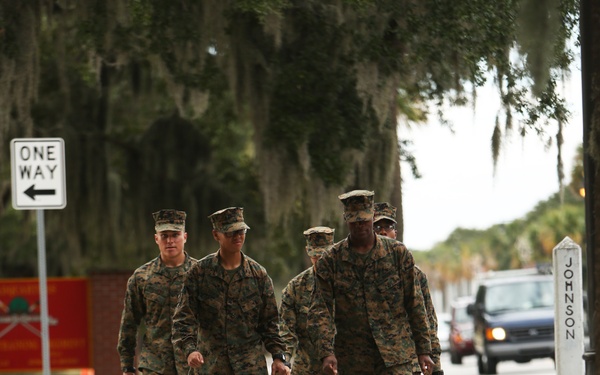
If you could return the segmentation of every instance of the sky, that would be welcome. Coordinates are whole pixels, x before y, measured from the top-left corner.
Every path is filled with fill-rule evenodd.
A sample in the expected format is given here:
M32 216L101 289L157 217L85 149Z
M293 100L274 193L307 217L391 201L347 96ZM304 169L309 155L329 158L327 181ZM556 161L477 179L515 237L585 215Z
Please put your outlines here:
M457 228L485 229L496 224L507 223L524 216L540 202L548 198L559 190L557 171L557 150L555 145L547 149L543 141L534 133L522 137L514 133L505 141L494 173L491 150L491 139L499 102L495 88L486 86L478 91L476 107L451 108L444 114L454 123L453 132L440 124L435 115L423 126L399 129L400 136L413 142L411 149L422 177L418 179L413 178L407 163L402 162L403 186L404 242L409 249L426 250L443 241ZM582 143L583 135L580 70L574 70L571 78L562 89L572 116L564 130L563 159L565 175L565 185L569 183L577 146Z

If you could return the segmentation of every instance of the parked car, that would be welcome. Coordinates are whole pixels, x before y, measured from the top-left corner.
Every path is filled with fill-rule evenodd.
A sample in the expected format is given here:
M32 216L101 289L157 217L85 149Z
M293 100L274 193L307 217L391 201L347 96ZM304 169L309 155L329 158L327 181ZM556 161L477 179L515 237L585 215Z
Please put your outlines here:
M450 347L449 341L450 333L450 314L446 313L437 313L438 329L437 333L441 348L442 352L447 352Z
M475 354L473 342L473 317L467 313L467 306L475 301L471 295L466 297L460 297L453 301L451 305L450 321L449 349L451 364L462 364L462 357Z
M482 280L478 288L473 304L468 305L467 310L474 318L474 345L477 358L478 370L480 374L497 374L497 364L501 361L513 360L519 363L525 363L536 358L554 358L555 351L554 336L554 287L553 276L549 274L530 274L510 272L503 275L499 272L494 277Z

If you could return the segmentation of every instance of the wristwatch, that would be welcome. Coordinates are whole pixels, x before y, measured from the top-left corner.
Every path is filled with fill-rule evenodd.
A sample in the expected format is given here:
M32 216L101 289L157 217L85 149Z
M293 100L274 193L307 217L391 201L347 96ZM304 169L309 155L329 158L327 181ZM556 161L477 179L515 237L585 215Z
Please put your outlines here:
M123 367L122 370L123 373L134 373L135 375L136 371L136 368L132 366L128 366L130 367Z
M280 353L276 353L272 355L273 360L277 359L281 360L284 364L286 366L290 368L291 368L290 364L287 360L285 353L281 352Z

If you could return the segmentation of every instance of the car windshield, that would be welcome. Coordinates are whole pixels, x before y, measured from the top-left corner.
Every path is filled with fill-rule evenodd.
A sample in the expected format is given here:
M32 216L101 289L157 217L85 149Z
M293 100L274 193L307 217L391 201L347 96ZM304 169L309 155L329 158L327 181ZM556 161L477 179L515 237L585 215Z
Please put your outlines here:
M454 318L457 323L461 323L468 322L472 321L473 318L467 312L467 308L465 307L457 307L455 310L455 314Z
M519 311L550 307L554 306L553 285L553 280L533 280L516 283L494 285L487 288L485 299L486 311L492 314L507 311Z

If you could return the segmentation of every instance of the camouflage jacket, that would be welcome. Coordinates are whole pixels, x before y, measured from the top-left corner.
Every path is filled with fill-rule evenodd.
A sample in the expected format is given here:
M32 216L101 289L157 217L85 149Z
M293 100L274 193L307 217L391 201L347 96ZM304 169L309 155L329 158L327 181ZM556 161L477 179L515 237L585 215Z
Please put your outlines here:
M175 354L171 339L172 318L183 283L185 273L198 261L187 254L182 266L177 269L169 270L158 257L136 269L128 281L123 310L117 348L120 358L121 367L134 366L134 359L139 325L143 322L146 328L143 338L138 367L148 369L162 374L175 375L188 369L187 360L184 361L181 355Z
M364 274L358 273L359 266L349 247L349 238L336 243L330 251L326 252L316 264L317 286L314 291L309 312L309 334L317 346L320 359L334 354L334 341L336 348L341 347L347 352L362 353L362 341L352 334L356 324L354 311L365 311L368 316L367 322L377 349L387 367L405 363L414 360L417 354L431 354L430 331L422 293L416 278L413 257L403 244L395 240L376 235L376 244L364 262ZM362 294L365 298L355 298ZM355 360L360 360L358 353Z
M279 334L279 316L272 281L263 267L251 258L242 254L242 264L228 283L227 273L219 262L218 252L205 257L192 267L185 278L184 285L173 319L173 344L184 353L185 359L192 351L198 351L203 355L205 363L200 370L204 373L215 374L220 370L211 366L217 366L218 357L226 354L235 373L241 373L258 364L266 371L266 362L262 345L271 353L279 353L284 351L284 344ZM200 333L200 343L196 338Z
M309 307L312 293L315 281L314 268L310 267L292 279L283 291L280 309L280 313L282 321L281 328L281 334L286 346L286 352L293 355L293 373L304 374L321 374L321 362L310 339L307 328Z
M429 323L431 346L432 350L431 357L435 364L433 371L440 371L441 369L440 357L441 353L441 347L437 333L438 329L437 315L435 310L430 292L426 275L418 266L415 266L415 276L417 279L423 295ZM416 366L420 369L419 365L417 360Z

